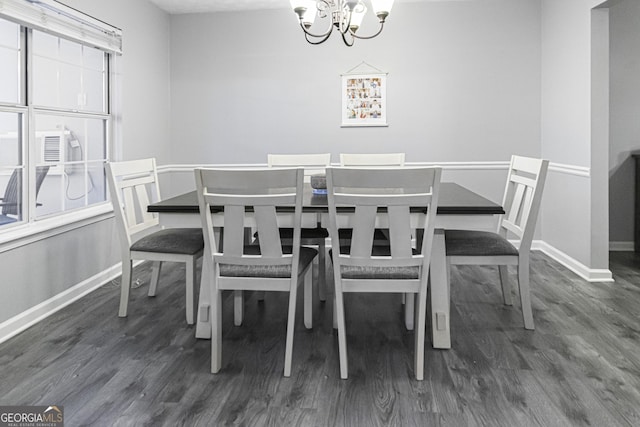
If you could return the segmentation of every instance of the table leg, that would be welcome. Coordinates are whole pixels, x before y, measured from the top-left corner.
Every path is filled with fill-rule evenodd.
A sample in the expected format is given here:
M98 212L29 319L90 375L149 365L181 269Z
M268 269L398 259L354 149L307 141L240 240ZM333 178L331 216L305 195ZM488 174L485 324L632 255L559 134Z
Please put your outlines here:
M201 339L211 339L211 323L210 315L211 317L210 304L211 299L210 296L210 279L211 273L209 270L208 263L203 260L202 265L201 282L198 302L197 319L195 337Z
M405 311L405 323L406 329L410 331L414 330L414 325L415 303L415 293L405 293L403 295L405 299L404 309Z
M434 348L447 349L451 348L450 327L450 294L448 286L448 276L445 247L444 230L438 229L435 231L432 252L432 257L430 269L430 284L429 289L431 305L432 341Z

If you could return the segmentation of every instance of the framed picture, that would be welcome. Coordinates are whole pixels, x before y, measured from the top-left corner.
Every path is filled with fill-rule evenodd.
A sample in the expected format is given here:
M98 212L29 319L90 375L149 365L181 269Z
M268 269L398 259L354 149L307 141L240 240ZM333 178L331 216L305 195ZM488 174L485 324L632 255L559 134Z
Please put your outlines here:
M348 73L342 75L342 127L375 126L387 126L386 83L387 74L381 72L377 73L364 73L360 74Z

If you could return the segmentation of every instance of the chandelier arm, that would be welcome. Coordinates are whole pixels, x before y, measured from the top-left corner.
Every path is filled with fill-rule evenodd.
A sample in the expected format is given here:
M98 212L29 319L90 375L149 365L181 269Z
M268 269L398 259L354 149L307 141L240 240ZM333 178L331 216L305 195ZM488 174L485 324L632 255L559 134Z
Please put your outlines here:
M348 41L347 36L345 33L341 33L342 38L345 45L349 47L353 46L355 39L352 37L350 42ZM351 34L351 32L348 33Z
M321 34L314 34L308 31L307 29L302 22L300 22L300 26L304 33L305 33L305 37L310 36L316 38L328 37L332 32L333 30L333 23L331 23L327 31Z
M382 21L381 20L379 29L375 34L367 36L360 36L356 34L352 31L350 29L349 33L353 36L352 37L360 39L371 39L379 35L382 31L384 27L384 21Z
M323 36L317 37L305 32L305 38L308 43L314 45L318 45L323 43L330 37L331 33L331 32ZM322 39L318 41L314 41L310 39L310 37L314 37L318 38L322 37Z

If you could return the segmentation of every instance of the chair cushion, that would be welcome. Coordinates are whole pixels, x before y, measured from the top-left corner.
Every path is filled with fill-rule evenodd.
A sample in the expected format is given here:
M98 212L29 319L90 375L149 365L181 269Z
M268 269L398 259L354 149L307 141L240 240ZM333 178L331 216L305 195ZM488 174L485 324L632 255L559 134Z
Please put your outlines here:
M170 253L192 255L202 250L204 246L203 234L202 229L196 228L170 228L158 231L150 235L144 237L134 243L130 249L133 251L139 251L161 253Z
M415 266L405 267L380 267L370 266L366 267L354 266L341 266L342 277L346 279L369 279L392 280L401 279L399 280L419 279L420 267ZM374 245L372 249L372 256L390 256L390 246L380 246ZM351 251L349 246L341 246L340 251L343 254L347 254ZM411 250L415 256L420 253L415 248ZM329 250L329 256L332 257L332 250Z
M287 278L291 277L291 265L247 265L225 264L220 263L219 267L221 276L230 277ZM307 247L301 247L300 252L298 272L302 272L311 263L317 254L317 250ZM260 255L260 247L257 245L246 245L243 251L245 255ZM288 254L292 254L292 248L286 245L283 249L283 253Z
M446 256L501 256L505 255L510 256L518 256L518 250L506 239L496 233L483 231L467 230L446 230L445 234Z

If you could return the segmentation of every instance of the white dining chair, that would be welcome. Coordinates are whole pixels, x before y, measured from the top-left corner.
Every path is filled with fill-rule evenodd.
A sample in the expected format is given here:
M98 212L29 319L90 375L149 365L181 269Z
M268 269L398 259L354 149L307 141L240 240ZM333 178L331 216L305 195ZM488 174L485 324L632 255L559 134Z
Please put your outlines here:
M518 270L518 281L525 329L534 330L534 323L530 295L530 250L539 210L549 162L545 160L518 156L512 156L502 205L506 213L500 217L496 232L465 230L445 230L445 240L447 265L498 265L504 303L512 306L512 291L508 279L508 265L516 265ZM511 235L520 240L519 248L515 247L507 238Z
M220 169L195 169L198 200L205 243L204 261L210 273L210 285L211 309L211 373L218 373L222 366L222 290L280 291L289 293L288 317L285 350L284 376L288 377L291 373L294 329L296 312L297 286L304 282L305 294L311 294L311 265L317 254L316 249L300 246L303 196L303 168L264 168L248 170ZM224 241L221 248L217 243L214 234L214 219L211 207L222 209L224 222ZM292 245L283 245L279 230L285 223L293 229ZM245 237L245 227L256 227L260 237L257 244L246 244ZM285 213L282 208L290 208Z
M389 293L410 293L418 295L415 314L415 375L418 380L424 379L424 357L427 285L441 174L440 168L337 168L329 167L327 171L329 218L332 247L330 252L333 263L335 290L335 309L337 320L340 367L341 378L346 379L348 375L348 366L345 316L349 311L345 309L344 294L358 292ZM389 245L374 245L374 230L381 225L389 229ZM336 238L341 227L350 227L353 231L349 244L345 245ZM422 245L417 249L413 247L412 234L413 229L423 232ZM417 223L412 224L411 208L420 208L422 212Z
M186 266L186 319L188 324L194 324L194 285L196 278L196 262L202 255L204 247L202 232L199 228L161 228L157 214L147 212L147 205L160 201L160 193L155 158L108 163L106 167L109 186L119 237L122 261L121 295L119 310L119 317L127 317L129 297L132 280L132 260L143 260L154 261L148 295L155 297L163 262L183 262Z
M312 175L324 175L326 167L330 165L331 161L331 153L314 153L312 154L268 154L268 167L304 167L304 179L306 183L310 183ZM312 228L302 228L301 233L301 244L307 246L313 246L318 248L317 269L318 269L317 280L317 284L318 294L320 301L325 301L327 292L325 275L326 267L326 240L328 237L328 231L320 225L320 215L318 215L316 226ZM293 234L292 228L286 227L280 229L281 238L287 241L291 241Z

